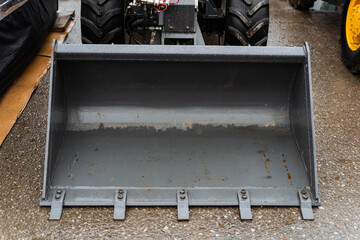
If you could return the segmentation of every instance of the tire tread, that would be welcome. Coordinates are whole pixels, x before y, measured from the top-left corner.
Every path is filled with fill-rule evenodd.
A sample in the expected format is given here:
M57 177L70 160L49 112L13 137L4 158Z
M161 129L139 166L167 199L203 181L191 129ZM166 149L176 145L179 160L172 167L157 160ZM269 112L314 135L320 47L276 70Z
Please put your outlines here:
M82 43L87 44L101 44L120 43L120 44L125 42L124 19L124 0L81 0L81 23Z
M250 45L266 45L269 25L269 0L227 0L227 4L225 20L225 45L241 45L245 46Z

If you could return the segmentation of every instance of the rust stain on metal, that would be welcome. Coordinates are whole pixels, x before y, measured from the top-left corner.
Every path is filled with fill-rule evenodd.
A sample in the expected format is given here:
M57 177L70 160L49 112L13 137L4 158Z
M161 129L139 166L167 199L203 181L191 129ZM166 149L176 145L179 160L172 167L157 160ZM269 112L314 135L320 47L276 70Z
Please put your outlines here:
M268 159L266 159L265 162L265 166L266 172L270 174L270 171L267 165L269 161L270 163L270 160ZM265 156L265 153L264 154Z
M101 122L100 123L101 119L101 115L99 111L97 114L99 118L99 121L98 119L97 123L99 126Z
M70 174L69 173L68 178L71 178L73 176Z
M228 177L224 176L221 176L221 181L223 181L223 182L228 180Z
M284 153L281 154L283 158L282 162L284 163L283 165L286 171L287 179L290 180L290 184L293 185L292 180L291 181L292 177L290 173L287 164L286 166L286 161Z
M290 131L290 127L275 127L274 130L278 132L289 132Z

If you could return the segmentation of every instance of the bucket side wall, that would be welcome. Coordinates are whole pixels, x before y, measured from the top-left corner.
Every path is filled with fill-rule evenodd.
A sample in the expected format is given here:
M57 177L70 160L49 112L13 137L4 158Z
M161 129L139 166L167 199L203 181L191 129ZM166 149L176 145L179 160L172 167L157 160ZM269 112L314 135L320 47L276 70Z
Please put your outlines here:
M290 93L290 118L292 134L297 145L311 184L311 192L313 196L314 205L319 205L320 203L318 193L317 179L316 162L316 153L314 137L314 127L313 116L311 75L310 62L309 56L307 56L306 62L299 67L295 76L295 80ZM305 49L308 53L308 48L306 45Z
M52 59L50 76L49 93L49 104L47 133L46 146L45 160L44 175L44 182L42 198L44 199L47 198L48 191L56 168L57 161L59 157L61 149L63 136L65 132L67 119L66 95L65 90L65 82L62 70L61 68L60 70L56 61L55 52Z

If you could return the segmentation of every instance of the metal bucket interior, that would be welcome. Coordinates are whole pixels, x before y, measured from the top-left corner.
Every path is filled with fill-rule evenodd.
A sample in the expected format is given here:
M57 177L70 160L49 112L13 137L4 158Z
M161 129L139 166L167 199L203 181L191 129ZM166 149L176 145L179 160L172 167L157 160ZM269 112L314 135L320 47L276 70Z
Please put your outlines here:
M50 206L55 188L67 189L64 205L114 205L114 190L121 188L127 190L127 205L148 206L177 205L176 190L187 189L189 196L189 205L238 205L238 190L247 188L251 196L251 205L299 206L298 191L305 188L309 190L313 206L318 204L313 132L311 85L306 47L279 48L243 47L143 46L105 46L57 45L54 52L51 81L47 150L42 205Z

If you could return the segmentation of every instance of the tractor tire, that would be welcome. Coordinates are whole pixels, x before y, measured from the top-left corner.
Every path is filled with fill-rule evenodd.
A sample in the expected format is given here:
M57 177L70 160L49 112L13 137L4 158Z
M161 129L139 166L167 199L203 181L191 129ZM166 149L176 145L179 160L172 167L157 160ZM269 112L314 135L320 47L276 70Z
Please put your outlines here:
M124 0L81 0L81 25L82 43L87 44L110 44L112 43L121 44L125 42L124 19Z
M266 46L268 37L269 17L269 0L227 0L225 22L225 37L224 41L225 45L239 45L246 46L250 45L255 46Z
M344 5L343 7L341 27L341 35L340 42L341 40L342 59L346 67L350 69L351 72L355 74L359 74L360 72L360 44L357 44L349 43L348 39L351 38L351 32L348 28L353 24L350 22L347 23L347 19L349 21L352 21L351 19L347 18L349 16L347 15L354 17L352 18L359 17L359 13L357 12L353 13L355 10L354 6L351 6L350 2L356 2L353 0L346 0ZM352 16L352 14L357 14L356 16ZM357 31L359 31L358 28ZM348 30L348 34L347 31Z
M289 0L290 5L294 7L293 8L300 10L306 11L313 7L314 5L315 0Z

